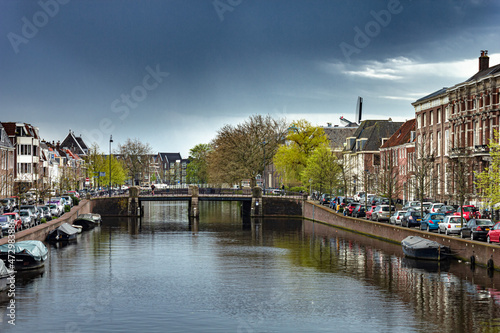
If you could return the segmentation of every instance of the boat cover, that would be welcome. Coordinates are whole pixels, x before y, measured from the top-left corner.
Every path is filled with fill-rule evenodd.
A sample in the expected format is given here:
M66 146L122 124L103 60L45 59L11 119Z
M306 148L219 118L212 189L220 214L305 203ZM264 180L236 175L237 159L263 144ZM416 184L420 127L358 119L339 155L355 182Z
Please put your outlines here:
M62 232L68 235L78 234L78 229L73 227L67 223L63 223L62 225L57 228L59 232Z
M14 254L22 253L24 251L32 256L36 260L45 260L48 253L48 249L41 241L33 240L29 240L27 241L20 241L13 244L15 246L14 250ZM0 253L9 253L9 244L0 245Z
M435 241L416 236L409 236L404 239L401 242L404 246L412 248L416 250L418 249L437 248L441 247L442 249L446 248L445 246Z
M0 260L0 278L8 276L12 274L13 272L6 267L4 261L2 260Z

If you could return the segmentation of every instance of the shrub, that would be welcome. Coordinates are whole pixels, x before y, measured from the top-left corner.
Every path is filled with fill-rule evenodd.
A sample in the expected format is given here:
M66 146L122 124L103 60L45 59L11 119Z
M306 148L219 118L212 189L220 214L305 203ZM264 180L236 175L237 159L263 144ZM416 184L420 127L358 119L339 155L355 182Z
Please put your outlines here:
M69 212L71 209L70 205L65 205L64 207L64 211L67 212Z
M47 222L46 218L42 218L40 222L42 223L46 223Z
M76 206L79 204L80 199L73 195L70 195L71 199L72 197L73 205Z

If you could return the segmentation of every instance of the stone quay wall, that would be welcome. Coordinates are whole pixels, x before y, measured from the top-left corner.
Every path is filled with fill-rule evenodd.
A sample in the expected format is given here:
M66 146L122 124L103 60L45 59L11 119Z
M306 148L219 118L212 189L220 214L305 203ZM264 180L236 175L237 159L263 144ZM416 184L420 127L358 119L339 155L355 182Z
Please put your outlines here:
M72 223L80 214L91 213L91 202L88 200L81 200L77 206L72 207L72 209L61 217L25 230L15 233L15 241L35 240L44 241L49 233L64 223L72 224ZM0 239L0 245L6 244L8 241L8 236L6 235Z
M412 228L401 227L385 223L369 221L364 219L347 217L334 212L330 209L314 203L310 201L306 201L304 205L304 218L346 230L372 237L399 244L402 240L408 236L418 236L432 240L449 247L456 258L466 261L474 260L475 264L488 267L490 266L496 269L500 269L500 246L497 244L489 244L485 242L464 239L454 236L450 236L434 233L430 233Z

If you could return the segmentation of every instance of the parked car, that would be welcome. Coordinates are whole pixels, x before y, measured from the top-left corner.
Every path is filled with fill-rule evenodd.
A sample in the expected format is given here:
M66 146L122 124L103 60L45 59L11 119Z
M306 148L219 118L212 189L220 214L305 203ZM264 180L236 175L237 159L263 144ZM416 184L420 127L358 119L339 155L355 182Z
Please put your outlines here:
M67 192L69 196L70 195L74 195L76 198L80 198L80 195L78 191L72 190ZM281 190L279 189L273 189L273 193L281 194Z
M438 231L439 234L443 233L447 235L454 233L459 234L462 227L461 216L447 215L443 221L439 224ZM463 224L465 226L467 222L464 217Z
M446 215L451 215L455 213L456 211L456 209L452 206L448 205L444 205L440 207L439 211L440 213L444 213Z
M440 223L444 220L445 216L443 213L427 213L423 218L421 222L421 230L426 230L429 232L432 230L437 230Z
M390 211L390 207L391 206L383 204L385 205L380 205L376 206L372 213L371 219L377 221L377 222L382 221L389 221L391 212Z
M440 208L445 205L442 203L433 203L430 208L429 212L432 213L438 213Z
M432 202L423 202L422 204L424 211L424 212L429 213L432 205Z
M328 205L330 201L331 197L330 199L330 194L325 193L323 194L322 194L319 200L321 205Z
M24 210L20 210L19 213L20 216L22 221L23 227L23 229L30 228L36 224L36 217L32 214L30 210L26 209Z
M366 213L364 204L359 204L355 206L352 213L352 216L356 218L365 217Z
M50 221L52 218L51 209L46 205L42 206L37 207L42 210L42 218L44 218L48 221Z
M377 207L376 205L373 205L369 206L368 212L367 210L365 214L366 219L371 220L371 217L375 208Z
M400 225L401 223L401 219L406 212L405 210L397 210L399 211L395 211L391 216L389 221L391 224Z
M345 206L344 211L345 209L345 213L344 215L348 216L352 216L353 211L357 203L353 201L351 201Z
M47 203L48 205L53 204L55 204L56 205L59 212L59 216L63 214L64 212L64 206L65 202L64 199L63 199L59 197L52 197Z
M494 226L494 222L489 219L472 219L467 222L467 224L461 229L460 234L461 238L469 238L472 240L480 240L478 239L486 240L489 230Z
M418 206L420 206L420 201L409 201L403 206L403 210L408 210L408 208Z
M500 222L497 222L488 232L486 240L489 243L496 242L500 243Z
M61 198L65 200L67 205L70 205L68 206L73 207L73 201L71 197L72 196L66 195L62 195Z
M463 217L468 221L473 218L479 218L481 217L479 211L475 206L471 205L465 205L460 207L458 207L456 211L453 215L457 216L461 216L463 210Z
M9 212L13 211L13 207L12 202L8 199L2 199L0 202L0 203L3 208L3 212Z
M17 202L17 198L15 197L9 197L11 198L6 198L7 201L8 199L11 203L11 211L12 211L16 210L18 206Z
M420 226L421 222L422 216L420 211L407 211L401 220L401 226L404 227L408 227L408 228L416 226Z
M61 216L61 212L56 204L52 203L53 204L48 204L45 206L49 207L51 215L52 216L59 217Z
M357 192L353 197L353 200L357 202L360 202L360 199L363 195L364 197L365 192L359 191L361 192Z
M35 205L21 205L20 208L20 210L29 210L34 217L34 223L37 224L41 221L41 217L40 213Z
M9 222L10 223L14 222L14 227L15 231L23 230L22 229L23 227L21 218L18 212L11 212L9 213L5 213L1 216L5 216L8 218ZM3 227L2 230L3 231L4 231Z

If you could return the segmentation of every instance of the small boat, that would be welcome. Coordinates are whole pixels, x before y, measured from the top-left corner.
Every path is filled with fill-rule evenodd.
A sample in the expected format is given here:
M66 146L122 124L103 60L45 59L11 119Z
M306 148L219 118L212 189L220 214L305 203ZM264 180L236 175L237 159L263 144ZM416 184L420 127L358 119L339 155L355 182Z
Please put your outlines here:
M74 228L78 230L77 231L78 233L82 233L82 227L81 225L77 225L73 224L74 225L70 225Z
M51 231L47 236L47 241L67 241L76 240L76 237L79 232L79 230L78 229L73 227L67 223L64 223L57 228Z
M80 214L79 217L88 218L93 219L96 224L100 224L102 220L100 214L88 213L84 214Z
M81 215L75 219L72 223L73 224L79 226L81 226L83 231L86 231L94 228L96 224L96 223L93 218L82 217Z
M48 249L41 241L33 240L27 241L20 241L13 244L6 244L0 245L0 257L7 266L11 268L13 267L15 271L38 268L43 266L48 256Z
M409 236L401 241L402 248L405 256L412 258L430 260L439 260L447 258L450 253L449 247L447 247L435 241L424 238L417 236Z
M8 281L10 276L11 278L14 274L14 271L8 269L3 261L4 260L0 260L0 291L7 289L8 289L9 281Z

